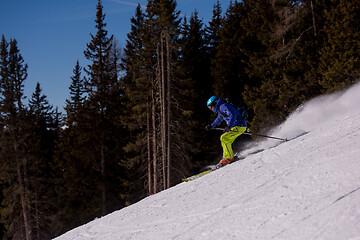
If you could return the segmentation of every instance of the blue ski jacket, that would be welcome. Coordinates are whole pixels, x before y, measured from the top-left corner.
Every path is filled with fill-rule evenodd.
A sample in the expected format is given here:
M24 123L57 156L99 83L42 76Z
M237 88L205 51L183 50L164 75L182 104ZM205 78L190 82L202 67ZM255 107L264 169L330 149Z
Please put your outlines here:
M243 127L247 127L246 119L242 119L240 113L235 107L230 104L225 102L225 100L221 99L219 99L216 104L214 110L215 113L219 113L217 117L211 125L212 128L219 126L223 120L225 120L227 125L231 128L236 126Z

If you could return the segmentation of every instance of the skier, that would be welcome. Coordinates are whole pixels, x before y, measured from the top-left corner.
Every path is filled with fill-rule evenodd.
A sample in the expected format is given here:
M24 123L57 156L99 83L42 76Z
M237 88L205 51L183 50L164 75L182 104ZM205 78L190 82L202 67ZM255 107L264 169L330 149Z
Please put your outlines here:
M239 136L246 131L247 127L246 118L243 118L241 113L231 104L222 99L215 97L217 96L211 96L207 102L207 107L215 113L219 113L217 117L212 124L206 126L206 130L209 130L218 126L225 120L227 125L224 130L225 133L221 135L220 139L223 150L223 157L217 165L217 166L221 167L230 162L234 161L234 154L232 148L232 144L235 140Z

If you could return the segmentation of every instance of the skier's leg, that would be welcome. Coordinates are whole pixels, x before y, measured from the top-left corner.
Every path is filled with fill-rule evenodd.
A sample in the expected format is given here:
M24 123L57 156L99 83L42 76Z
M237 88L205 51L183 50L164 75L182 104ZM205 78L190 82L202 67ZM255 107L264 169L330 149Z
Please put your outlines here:
M240 136L246 129L246 127L240 127L236 126L232 128L230 132L225 133L221 135L220 139L223 149L223 158L227 159L231 159L235 156L234 155L232 148L232 144L238 136Z
M220 137L221 144L223 149L223 158L226 159L231 159L233 154L232 148L231 145L231 139L229 135L233 135L235 133L229 132L222 134Z

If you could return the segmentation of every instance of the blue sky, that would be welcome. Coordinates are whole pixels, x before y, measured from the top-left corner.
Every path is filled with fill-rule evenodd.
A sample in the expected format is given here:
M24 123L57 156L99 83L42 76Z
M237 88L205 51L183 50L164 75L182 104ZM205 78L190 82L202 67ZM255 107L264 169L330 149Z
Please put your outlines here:
M86 44L91 40L90 33L95 33L95 17L97 0L0 0L0 35L4 35L6 39L15 38L18 42L18 46L25 61L29 66L28 71L28 77L25 83L25 95L30 98L38 81L41 85L43 92L54 107L59 107L59 111L63 111L65 101L69 96L69 88L71 81L72 72L77 60L85 67L86 63L83 52L86 48ZM130 19L134 14L138 3L145 7L148 0L102 0L105 13L108 33L116 38L121 46L125 45L126 35L130 30ZM181 12L181 16L190 16L195 9L199 12L199 16L206 24L211 19L213 7L217 0L177 0L178 8ZM220 0L223 12L229 7L230 0Z

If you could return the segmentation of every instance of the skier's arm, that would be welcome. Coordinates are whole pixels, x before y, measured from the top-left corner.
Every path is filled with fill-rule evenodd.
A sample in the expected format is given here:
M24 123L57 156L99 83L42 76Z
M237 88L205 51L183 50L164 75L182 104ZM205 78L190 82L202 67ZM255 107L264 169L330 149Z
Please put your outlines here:
M219 113L217 117L211 125L212 128L219 126L223 120L223 119L220 115Z

